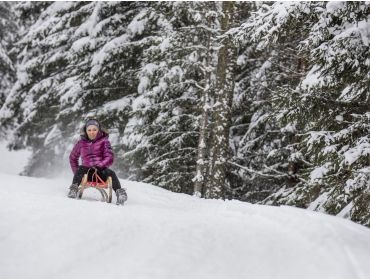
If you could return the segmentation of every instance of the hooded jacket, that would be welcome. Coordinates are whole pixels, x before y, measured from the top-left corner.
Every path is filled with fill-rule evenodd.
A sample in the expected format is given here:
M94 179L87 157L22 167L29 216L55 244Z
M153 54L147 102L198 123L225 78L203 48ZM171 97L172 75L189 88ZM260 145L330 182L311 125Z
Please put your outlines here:
M79 164L79 158L81 157L82 161L82 165L86 167L93 167L106 168L112 165L114 157L110 142L108 139L109 135L106 131L100 130L94 140L89 139L86 133L86 129L84 127L81 135L81 139L76 143L70 154L69 158L71 167L74 174L75 174L78 168Z

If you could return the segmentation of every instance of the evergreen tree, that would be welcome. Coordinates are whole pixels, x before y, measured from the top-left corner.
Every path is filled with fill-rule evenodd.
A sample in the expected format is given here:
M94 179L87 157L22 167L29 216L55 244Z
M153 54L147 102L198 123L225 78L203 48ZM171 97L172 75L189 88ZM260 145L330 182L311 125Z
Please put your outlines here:
M135 80L131 79L138 64L136 55L130 56L137 51L133 48L131 53L127 52L128 46L140 45L142 29L146 20L137 18L147 4L130 2L55 2L43 9L36 21L18 43L18 53L19 63L17 81L6 103L3 107L1 122L4 124L16 122L17 128L14 133L13 148L30 146L34 149L32 159L27 168L25 174L44 175L46 169L50 174L55 166L58 170L60 165L66 165L68 154L73 145L71 137L78 131L85 117L95 115L102 119L103 125L116 126L112 134L112 140L116 150L121 149L118 142L120 130L122 134L130 104L130 96L134 94ZM142 44L142 49L148 45ZM28 11L23 6L23 11Z
M206 65L209 54L209 30L207 26L207 19L211 16L214 3L192 2L162 2L155 6L158 15L163 28L158 40L158 44L148 49L144 54L143 68L139 75L140 80L138 97L133 103L133 115L126 129L126 142L128 151L125 155L130 164L130 172L135 179L143 180L177 192L192 193L194 188L192 182L195 172L199 127L199 120L201 112L200 96L207 87L208 82Z
M115 168L120 176L151 183L173 191L211 198L230 198L269 204L289 204L342 216L370 226L369 156L370 151L368 102L369 96L369 26L370 6L367 2L87 2L20 2L16 4L0 2L0 123L2 132L14 130L10 144L15 149L32 146L33 154L25 173L44 176L68 163L67 157L84 119L90 116L98 117L109 130L116 157Z
M289 157L291 150L290 143L294 138L296 132L292 126L282 124L279 120L279 109L274 105L275 101L279 101L281 91L288 92L295 88L307 71L307 54L297 48L300 42L309 31L309 25L305 26L304 23L311 14L306 12L305 17L296 17L297 11L307 11L307 3L283 3L277 2L269 5L259 3L250 7L252 12L240 26L233 31L234 35L240 46L239 51L236 87L234 101L233 125L231 131L232 144L234 155L231 164L230 181L232 182L229 196L251 202L259 202L285 185L291 186L296 183L295 174L296 165ZM281 30L278 35L273 35L275 25L281 26L279 13L283 14L286 9L291 18L285 18L284 26L300 28L300 32L290 34L288 30Z
M295 204L308 206L312 209L348 217L363 224L370 226L369 206L370 188L367 183L368 179L369 131L368 121L369 117L367 103L369 99L369 42L370 36L369 32L370 6L368 2L349 2L333 3L329 2L318 21L313 27L310 35L305 42L305 48L309 47L313 65L310 72L298 90L303 96L298 104L300 113L292 115L306 132L298 149L299 154L305 155L305 160L310 163L301 173L304 180L287 199L289 200L295 195L299 194L299 198L293 200Z
M75 42L79 39L78 30L81 19L86 19L93 9L95 3L71 2L57 2L46 6L36 5L35 10L41 10L39 15L17 44L18 65L17 80L2 109L2 123L7 124L15 123L14 139L12 144L14 149L31 146L33 150L33 156L26 170L27 174L44 175L46 166L49 173L59 157L61 161L65 147L62 142L70 131L70 123L64 123L56 118L60 111L60 103L66 97L62 95L67 88L82 89L78 79L83 68L78 66L82 61L75 53L76 47ZM21 13L29 14L28 22L32 22L33 16L27 9L34 10L31 5L25 7L20 5Z
M11 54L11 50L16 39L16 32L17 26L14 20L15 15L14 12L13 3L9 2L0 2L0 81L1 79L0 88L0 108L4 102L6 97L9 93L12 86L14 82L15 76L14 55Z
M351 218L369 226L368 204L369 188L367 184L368 152L368 114L366 104L368 99L369 47L369 35L367 31L369 26L369 4L365 2L321 2L304 4L308 9L293 9L286 13L284 19L292 17L307 17L307 11L317 11L316 15L307 18L305 25L310 27L310 31L300 45L301 49L309 53L310 69L303 80L296 89L287 91L282 90L275 104L281 109L280 114L284 124L295 129L297 134L290 159L298 165L297 182L293 188L286 188L267 199L266 203L295 205ZM274 30L278 35L287 30L286 21L280 19L281 24ZM274 37L266 31L266 37ZM289 30L296 32L289 25Z
M96 117L109 128L111 143L116 155L115 167L119 176L127 176L127 166L123 158L126 151L123 139L126 128L132 113L132 101L139 96L140 81L138 74L143 64L142 62L144 50L149 48L156 43L160 28L157 23L158 17L149 2L101 2L90 17L95 20L94 25L86 24L85 33L86 38L82 42L80 51L82 55L86 50L90 50L90 54L87 59L87 70L84 76L78 79L83 81L82 90L77 91L64 105L63 116L67 118L75 118L84 119L90 116ZM72 105L77 102L81 105L77 107Z

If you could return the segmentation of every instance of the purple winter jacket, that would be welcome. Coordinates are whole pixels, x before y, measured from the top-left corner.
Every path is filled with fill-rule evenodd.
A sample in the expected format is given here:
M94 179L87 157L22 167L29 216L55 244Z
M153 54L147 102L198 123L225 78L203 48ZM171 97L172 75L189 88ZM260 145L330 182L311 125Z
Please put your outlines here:
M89 140L86 134L82 135L80 140L76 143L70 154L69 158L71 167L74 174L78 168L79 164L79 158L82 157L82 165L88 167L94 167L106 168L113 164L114 157L110 142L109 142L108 138L108 134L100 130L94 140Z

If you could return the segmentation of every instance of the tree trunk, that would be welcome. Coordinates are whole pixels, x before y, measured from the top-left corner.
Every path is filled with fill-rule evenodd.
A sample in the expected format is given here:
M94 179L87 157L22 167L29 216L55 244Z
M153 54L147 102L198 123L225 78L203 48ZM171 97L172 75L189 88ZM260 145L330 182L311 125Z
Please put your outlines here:
M201 198L204 194L205 184L207 180L209 153L208 154L209 138L210 134L209 132L210 120L209 122L210 114L210 101L212 86L211 72L215 67L215 63L212 62L212 51L211 47L212 36L212 32L208 32L207 49L207 55L205 69L205 78L203 86L204 87L201 106L202 114L201 118L200 133L198 147L197 163L196 170L196 175L193 180L194 184L194 195ZM210 29L214 28L214 20L213 16L209 16L207 22Z
M208 165L207 150L208 137L209 133L208 129L209 107L209 97L208 97L209 85L207 85L208 88L205 88L202 103L203 106L199 140L198 147L198 154L196 172L196 177L193 179L194 183L194 196L201 197L203 193L203 189L207 176L207 169Z
M214 124L211 145L209 168L209 177L206 184L205 198L224 198L226 179L227 162L229 155L229 132L231 120L231 108L234 89L234 74L236 50L229 36L220 36L221 43L221 47L218 54L218 62L216 76L215 104L213 106L213 116ZM226 1L222 3L222 10L221 29L223 34L229 30L231 26L234 7L234 2Z

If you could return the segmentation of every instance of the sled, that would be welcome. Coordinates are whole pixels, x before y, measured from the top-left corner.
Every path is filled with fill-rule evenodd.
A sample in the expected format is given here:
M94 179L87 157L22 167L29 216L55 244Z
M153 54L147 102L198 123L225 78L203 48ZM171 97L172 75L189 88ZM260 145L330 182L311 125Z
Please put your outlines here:
M112 178L109 176L106 181L102 180L100 176L97 173L97 171L95 171L92 177L92 181L88 181L88 173L84 175L80 185L78 189L77 198L81 200L84 191L88 188L93 188L99 191L102 197L102 201L104 202L111 203L112 201Z

